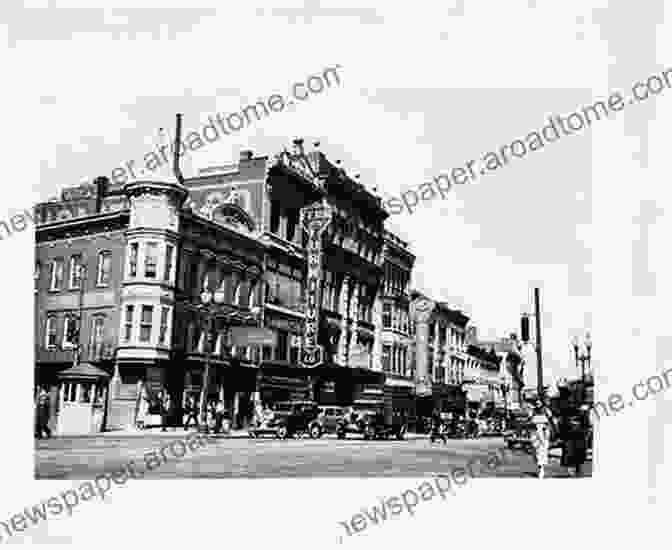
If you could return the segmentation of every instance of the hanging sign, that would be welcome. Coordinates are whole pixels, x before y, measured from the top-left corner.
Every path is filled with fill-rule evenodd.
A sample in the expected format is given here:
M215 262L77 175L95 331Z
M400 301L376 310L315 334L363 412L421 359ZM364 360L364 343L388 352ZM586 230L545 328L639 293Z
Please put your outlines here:
M317 342L319 322L320 284L322 277L322 236L331 220L332 214L331 207L323 200L304 208L301 212L301 224L308 237L307 250L307 270L305 304L304 312L305 316L304 331L300 361L303 367L315 367L323 363L323 349Z

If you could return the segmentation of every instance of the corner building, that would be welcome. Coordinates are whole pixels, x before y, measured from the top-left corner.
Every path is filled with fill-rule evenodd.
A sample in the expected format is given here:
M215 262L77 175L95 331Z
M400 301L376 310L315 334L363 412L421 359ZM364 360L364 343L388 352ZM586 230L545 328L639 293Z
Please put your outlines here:
M313 396L321 403L343 404L384 395L382 364L382 291L386 213L379 199L316 148L306 153L302 140L295 140L292 149L269 158L243 151L237 164L206 169L183 184L140 180L119 187L100 177L95 183L64 191L61 197L36 206L36 383L50 388L56 424L66 411L78 409L80 427L71 430L82 432L119 428L134 424L142 388L151 396L166 388L178 405L206 385L210 397L223 399L239 425L244 425L251 415L255 396L266 402ZM325 364L311 370L297 366L303 333L306 266L306 237L299 223L301 209L318 201L328 202L333 214L323 238L323 274L316 299L321 306L318 340L325 350ZM275 331L278 345L261 347L230 346L226 331L233 325L265 326ZM210 335L200 299L202 290L222 290L226 302L217 308ZM208 350L211 358L210 380L203 380Z

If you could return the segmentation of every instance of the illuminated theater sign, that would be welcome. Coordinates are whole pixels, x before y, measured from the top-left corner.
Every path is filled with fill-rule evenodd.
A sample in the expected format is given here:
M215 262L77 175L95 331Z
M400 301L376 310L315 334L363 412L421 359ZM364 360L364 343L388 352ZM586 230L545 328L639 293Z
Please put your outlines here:
M302 345L300 362L303 367L316 367L323 363L323 348L317 342L319 322L320 286L322 266L322 236L331 220L332 212L331 207L323 200L301 210L301 224L308 237L307 252L307 272L306 287L304 336Z

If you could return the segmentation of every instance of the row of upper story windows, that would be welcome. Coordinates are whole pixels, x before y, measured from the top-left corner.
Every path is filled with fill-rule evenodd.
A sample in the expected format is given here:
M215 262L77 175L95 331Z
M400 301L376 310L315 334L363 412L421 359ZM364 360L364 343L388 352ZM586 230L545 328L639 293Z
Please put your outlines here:
M126 343L139 342L164 346L169 344L170 329L171 323L171 312L172 308L168 306L157 306L145 304L127 304L124 309L124 314L122 320L121 340Z
M44 348L50 351L54 351L58 349L67 350L71 350L80 345L80 323L78 317L73 314L66 314L62 319L62 323L56 314L48 314L45 321L44 330ZM91 329L89 339L89 351L94 354L101 352L104 345L104 335L106 316L102 315L94 315L91 321Z
M132 278L141 277L152 280L162 280L165 282L169 282L173 280L173 274L174 270L176 249L172 244L154 241L136 241L129 243L127 270L127 278Z
M409 317L408 312L395 304L387 303L383 303L382 320L383 329L392 329L400 331L404 333L409 333Z
M66 259L63 257L57 257L50 262L48 270L49 284L49 291L54 292L65 290L77 290L82 288L82 283L87 274L85 262L85 258L83 254L72 254L66 264ZM105 250L97 253L97 267L95 277L95 285L99 287L104 287L109 286L111 277L112 259L112 255L111 251ZM34 276L36 288L38 287L42 276L43 267L41 262L37 261L35 265L35 272Z
M387 344L382 345L382 354L381 359L383 372L388 373L411 377L414 376L413 368L409 361L409 356L408 349L404 346L395 346Z

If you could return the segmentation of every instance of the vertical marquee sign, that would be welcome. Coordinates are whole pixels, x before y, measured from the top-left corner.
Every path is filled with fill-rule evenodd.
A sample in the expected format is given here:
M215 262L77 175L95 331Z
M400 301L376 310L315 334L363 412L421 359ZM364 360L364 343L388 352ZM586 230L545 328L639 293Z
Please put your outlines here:
M302 346L300 364L305 367L317 367L323 362L323 348L317 342L317 338L319 326L320 294L320 284L322 277L322 235L331 220L332 211L327 202L323 200L303 208L301 212L301 224L308 237L307 250L307 270L305 304L305 315L304 336Z

